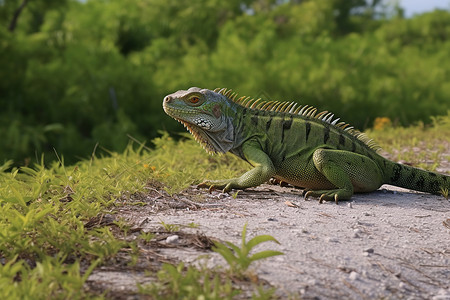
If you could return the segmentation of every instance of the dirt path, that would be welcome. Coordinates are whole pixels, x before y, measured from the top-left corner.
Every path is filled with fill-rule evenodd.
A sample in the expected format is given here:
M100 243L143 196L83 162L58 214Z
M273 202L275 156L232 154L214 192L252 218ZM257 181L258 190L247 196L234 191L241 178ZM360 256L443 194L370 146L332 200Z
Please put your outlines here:
M331 202L320 204L315 201L303 201L299 190L269 185L264 185L238 193L236 200L228 194L212 193L192 188L172 198L159 191L154 190L141 200L149 204L141 207L126 206L119 209L118 215L146 230L152 231L161 226L161 222L183 225L182 231L186 233L202 233L210 237L239 243L243 226L248 222L248 237L263 234L271 234L281 243L268 243L257 250L265 248L282 251L285 255L267 259L254 266L258 275L276 287L280 295L297 295L303 298L328 299L332 298L371 299L376 298L433 299L437 300L450 299L450 202L441 197L409 191L389 186L373 193L355 195L350 202L343 202L338 205ZM134 282L144 280L136 271L133 276L125 273L97 270L90 277L91 282L104 277L110 288L122 290L132 289ZM179 247L162 249L160 255L188 262L195 263L203 251ZM209 252L209 265L225 264L217 254ZM204 202L197 204L190 201L199 194L204 195ZM191 223L198 224L197 228L186 227Z

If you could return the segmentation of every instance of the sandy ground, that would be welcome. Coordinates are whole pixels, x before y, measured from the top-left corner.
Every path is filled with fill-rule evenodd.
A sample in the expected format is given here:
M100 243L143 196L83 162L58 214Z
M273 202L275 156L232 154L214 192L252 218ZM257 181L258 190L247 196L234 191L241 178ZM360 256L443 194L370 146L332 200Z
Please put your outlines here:
M278 290L277 294L283 298L288 296L304 299L450 299L450 202L441 197L410 191L386 185L374 193L354 195L351 202L342 202L337 205L331 201L320 205L316 200L305 201L301 196L301 190L271 185L263 185L257 188L239 192L236 199L229 195L216 192L209 194L204 190L197 190L193 187L183 193L170 197L159 190L152 190L140 200L148 204L143 206L124 206L118 209L118 214L144 231L155 231L162 223L182 225L183 233L201 233L212 238L240 243L243 225L248 222L247 237L269 233L281 243L270 242L261 245L256 250L268 249L282 251L285 255L270 258L256 263L252 267L259 277L266 280ZM88 284L103 282L103 289L123 292L119 298L136 298L127 295L127 291L132 292L136 282L146 282L142 272L121 271L117 269L99 268L90 275ZM212 266L218 264L227 265L220 256L210 251L206 252L192 247L160 248L158 255L195 264L207 253L207 263ZM201 194L204 202L196 204L190 200ZM189 223L196 223L198 228L188 228ZM184 243L181 234L178 243Z

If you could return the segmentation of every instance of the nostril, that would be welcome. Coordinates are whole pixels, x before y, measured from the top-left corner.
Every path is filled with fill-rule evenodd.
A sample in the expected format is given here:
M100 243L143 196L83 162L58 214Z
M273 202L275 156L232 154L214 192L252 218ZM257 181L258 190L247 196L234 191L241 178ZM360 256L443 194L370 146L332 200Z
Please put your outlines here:
M172 97L168 96L167 95L164 99L164 102L170 102L172 99Z

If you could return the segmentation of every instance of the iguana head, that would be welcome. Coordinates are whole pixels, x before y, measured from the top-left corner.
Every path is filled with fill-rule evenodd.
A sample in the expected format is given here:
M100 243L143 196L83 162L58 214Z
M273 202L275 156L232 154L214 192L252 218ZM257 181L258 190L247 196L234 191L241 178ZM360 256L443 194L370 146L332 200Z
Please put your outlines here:
M180 90L172 94L167 95L163 101L163 109L167 114L183 124L191 133L198 142L210 153L225 153L233 147L234 133L234 129L231 120L232 116L226 114L225 111L229 111L231 103L226 96L207 89L201 89L196 87L192 87L187 90Z

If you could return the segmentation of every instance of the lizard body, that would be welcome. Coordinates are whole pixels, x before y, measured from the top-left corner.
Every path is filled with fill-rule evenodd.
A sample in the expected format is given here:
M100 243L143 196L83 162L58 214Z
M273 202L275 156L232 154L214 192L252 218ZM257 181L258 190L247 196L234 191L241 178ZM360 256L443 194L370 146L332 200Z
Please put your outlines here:
M211 181L205 181L200 187L218 188L227 191L257 186L267 181L272 177L299 187L305 188L305 198L310 196L319 197L320 203L324 200L349 200L354 192L370 192L376 190L384 183L438 195L441 190L450 188L450 176L427 171L396 163L385 158L377 153L379 147L363 134L335 118L333 114L325 111L318 113L316 108L308 106L299 106L293 102L266 101L247 97L239 97L230 90L222 89L210 90L193 87L187 90L181 90L165 97L163 103L164 111L170 116L182 123L193 135L196 140L210 153L224 153L229 151L250 163L254 168L237 178Z

